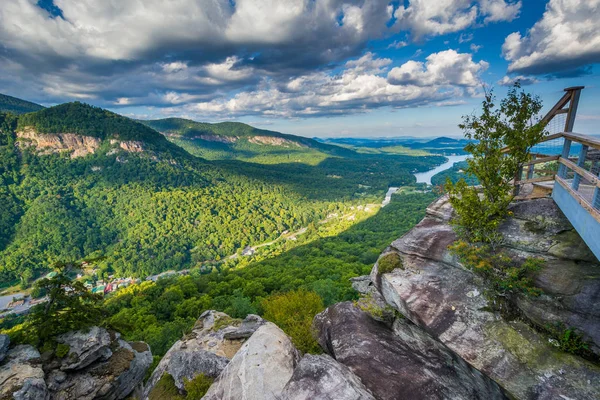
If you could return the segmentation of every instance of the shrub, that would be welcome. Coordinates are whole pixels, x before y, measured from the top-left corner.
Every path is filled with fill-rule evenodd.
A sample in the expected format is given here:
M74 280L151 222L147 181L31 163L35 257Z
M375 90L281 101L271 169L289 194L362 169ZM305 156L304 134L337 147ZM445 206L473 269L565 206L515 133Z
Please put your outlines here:
M70 351L70 347L69 346L65 344L59 343L56 347L55 354L57 357L62 358L66 356L69 352Z
M378 261L378 275L380 275L391 272L395 269L399 268L403 269L403 261L401 256L397 253L393 252L394 253L389 253L381 257Z
M483 277L494 296L510 293L521 293L532 296L537 296L541 294L541 290L535 287L532 277L533 273L541 269L544 263L544 259L532 258L528 258L524 262L520 263L500 251L494 251L488 245L480 244L471 244L464 241L458 241L449 247L450 251L457 256L462 264L467 268L477 273Z
M200 400L206 393L214 381L214 379L205 375L201 373L195 377L191 380L184 379L184 386L186 393L186 400Z
M303 289L298 290L285 293L272 295L263 300L262 305L264 312L263 317L279 326L284 332L290 336L295 346L301 351L305 353L320 354L322 351L313 335L312 328L312 323L314 316L324 310L323 302L320 296L313 292L307 291Z
M185 396L181 395L178 389L175 384L174 378L168 373L164 373L156 384L150 392L148 396L148 400L185 400Z

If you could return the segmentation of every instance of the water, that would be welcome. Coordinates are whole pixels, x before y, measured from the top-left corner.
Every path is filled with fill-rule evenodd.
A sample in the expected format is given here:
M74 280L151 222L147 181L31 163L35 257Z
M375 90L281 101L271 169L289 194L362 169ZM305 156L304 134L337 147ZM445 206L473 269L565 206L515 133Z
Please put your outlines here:
M470 156L466 155L459 155L455 156L445 156L448 160L447 162L435 168L425 172L419 173L414 174L418 183L425 183L431 186L431 178L438 173L446 170L451 168L454 164L454 163L466 160Z

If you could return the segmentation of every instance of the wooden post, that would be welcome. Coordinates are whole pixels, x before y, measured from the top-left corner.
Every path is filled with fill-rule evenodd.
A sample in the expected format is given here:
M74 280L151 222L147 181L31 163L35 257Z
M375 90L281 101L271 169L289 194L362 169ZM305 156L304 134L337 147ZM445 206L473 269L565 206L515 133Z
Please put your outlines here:
M579 167L584 168L588 150L588 146L586 145L582 145L582 146L577 164ZM576 191L578 190L580 181L581 179L581 175L576 172L575 173L574 178L572 184L572 188Z
M570 152L571 144L571 140L565 138L562 152L561 157L567 160ZM559 164L558 172L558 176L564 179L566 178L566 168L563 164Z
M566 88L565 91L571 93L570 101L567 116L565 123L565 127L564 132L572 132L576 116L581 91L584 87L582 86L576 87Z
M527 178L528 179L532 179L534 174L535 165L533 164L531 164L528 169ZM532 155L532 160L535 160L536 158L536 154Z

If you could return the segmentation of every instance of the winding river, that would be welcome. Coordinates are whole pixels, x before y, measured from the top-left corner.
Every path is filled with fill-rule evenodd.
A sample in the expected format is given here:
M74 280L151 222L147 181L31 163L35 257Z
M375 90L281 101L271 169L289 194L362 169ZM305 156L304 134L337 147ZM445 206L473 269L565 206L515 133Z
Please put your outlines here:
M446 170L451 168L454 164L454 163L466 160L468 157L468 155L459 155L455 156L444 156L449 160L441 165L435 168L425 172L419 173L414 174L416 178L417 183L425 183L431 186L431 178L438 173Z

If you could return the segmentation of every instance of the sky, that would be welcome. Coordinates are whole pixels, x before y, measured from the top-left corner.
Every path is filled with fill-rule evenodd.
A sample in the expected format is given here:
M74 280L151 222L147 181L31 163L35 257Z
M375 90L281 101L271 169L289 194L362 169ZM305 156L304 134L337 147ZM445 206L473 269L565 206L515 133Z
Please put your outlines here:
M401 0L38 0L0 0L0 92L46 105L78 100L108 109L127 116L144 119L176 116L207 122L242 121L260 128L311 137L334 137L459 136L461 116L475 112L480 106L484 89L492 89L500 99L517 78L525 89L540 96L547 110L559 99L565 87L584 85L575 131L599 135L600 111L600 0Z

